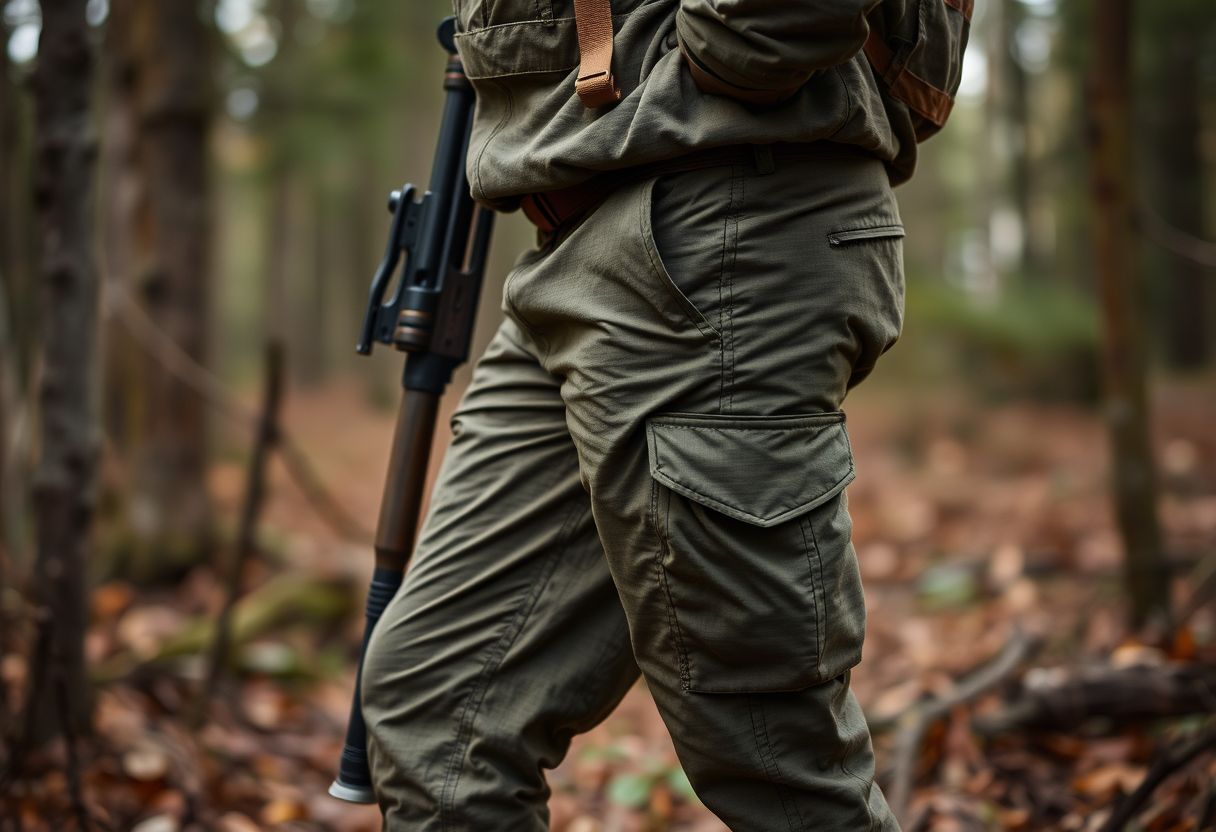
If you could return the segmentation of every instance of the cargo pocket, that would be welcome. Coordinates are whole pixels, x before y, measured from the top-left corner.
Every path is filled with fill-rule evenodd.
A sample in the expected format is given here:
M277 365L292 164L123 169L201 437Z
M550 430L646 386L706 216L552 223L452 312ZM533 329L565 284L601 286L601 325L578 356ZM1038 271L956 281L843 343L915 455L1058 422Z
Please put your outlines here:
M866 613L844 492L855 473L842 413L765 417L679 414L657 415L647 423L649 463L653 482L652 519L659 538L658 573L668 604L683 688L689 692L720 693L798 690L838 676L859 661Z

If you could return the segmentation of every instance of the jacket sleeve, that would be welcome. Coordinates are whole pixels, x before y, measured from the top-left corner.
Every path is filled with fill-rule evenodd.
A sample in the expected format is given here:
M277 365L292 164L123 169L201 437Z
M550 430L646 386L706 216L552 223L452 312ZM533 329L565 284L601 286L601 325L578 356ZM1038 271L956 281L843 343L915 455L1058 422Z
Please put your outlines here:
M866 14L882 0L681 0L677 18L677 35L692 76L702 90L755 103L775 103L793 94L817 72L849 60L862 48L869 31Z

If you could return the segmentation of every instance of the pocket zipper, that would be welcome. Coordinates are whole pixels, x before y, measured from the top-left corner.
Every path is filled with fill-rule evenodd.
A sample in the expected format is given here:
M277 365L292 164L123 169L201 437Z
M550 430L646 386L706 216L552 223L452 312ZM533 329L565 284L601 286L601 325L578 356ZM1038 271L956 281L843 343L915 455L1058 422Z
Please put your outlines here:
M827 236L830 246L841 246L847 243L861 240L900 237L905 236L904 228L899 225L885 225L865 228L832 232Z

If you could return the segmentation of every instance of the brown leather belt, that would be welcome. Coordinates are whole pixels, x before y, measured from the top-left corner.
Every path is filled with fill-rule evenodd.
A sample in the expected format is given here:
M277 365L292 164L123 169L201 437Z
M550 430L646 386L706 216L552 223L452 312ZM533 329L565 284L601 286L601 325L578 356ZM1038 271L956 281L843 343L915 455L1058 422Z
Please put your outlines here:
M766 145L736 145L702 150L664 161L600 174L582 183L566 188L525 195L521 200L522 213L543 233L552 233L583 217L616 190L626 185L660 175L715 167L750 166L760 173L772 172L775 163L787 160L821 158L831 156L864 157L870 155L856 147L825 142L811 143L782 143Z

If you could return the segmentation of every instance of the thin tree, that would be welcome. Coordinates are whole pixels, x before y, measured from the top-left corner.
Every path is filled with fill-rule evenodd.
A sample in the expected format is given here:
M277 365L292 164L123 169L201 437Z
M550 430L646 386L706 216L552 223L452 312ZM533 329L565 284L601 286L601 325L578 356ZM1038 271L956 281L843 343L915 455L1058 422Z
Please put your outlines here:
M1108 0L1092 6L1092 52L1088 82L1090 177L1094 229L1093 250L1103 317L1103 364L1107 415L1111 442L1115 514L1125 549L1124 576L1133 624L1140 625L1169 616L1169 582L1162 546L1158 515L1155 465L1149 430L1150 421L1146 387L1146 358L1140 311L1144 308L1136 265L1138 249L1133 217L1135 170L1130 109L1131 49L1131 0Z
M33 78L36 119L36 200L40 237L42 375L39 388L39 458L33 485L37 550L35 584L40 614L38 647L31 675L28 728L34 741L62 733L70 738L89 730L90 706L83 646L86 622L86 570L89 559L99 437L95 408L98 278L93 256L92 191L96 156L89 109L93 80L93 58L83 0L44 0L38 56Z

